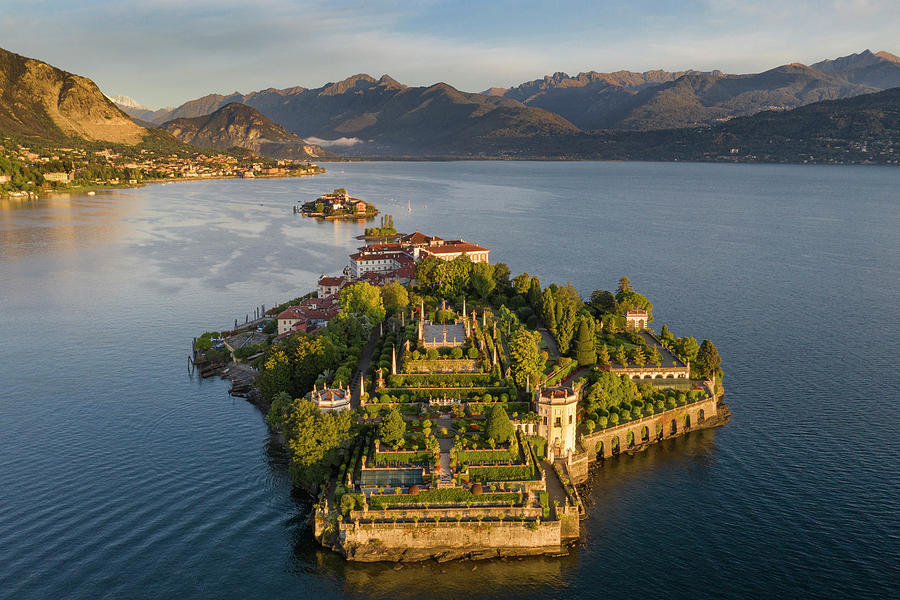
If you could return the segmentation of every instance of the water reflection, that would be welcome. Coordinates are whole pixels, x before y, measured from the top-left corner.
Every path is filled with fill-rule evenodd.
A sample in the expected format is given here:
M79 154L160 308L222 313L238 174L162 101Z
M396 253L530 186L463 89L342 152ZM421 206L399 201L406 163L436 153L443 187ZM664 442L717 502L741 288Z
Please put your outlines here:
M53 252L62 256L88 246L113 243L128 235L132 228L127 220L129 216L140 210L142 201L136 197L124 198L114 191L91 197L82 194L64 193L54 194L48 197L32 199L0 199L0 232L2 239L0 251L5 257L16 258Z

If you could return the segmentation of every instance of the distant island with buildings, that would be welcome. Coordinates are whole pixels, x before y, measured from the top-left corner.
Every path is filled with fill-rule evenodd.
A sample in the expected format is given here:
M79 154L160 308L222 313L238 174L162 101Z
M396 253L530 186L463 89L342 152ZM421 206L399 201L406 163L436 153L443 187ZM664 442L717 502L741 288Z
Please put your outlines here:
M652 331L653 305L623 277L615 291L595 290L586 301L572 286L544 285L526 272L514 277L505 263L490 263L490 249L460 239L448 240L416 231L390 242L360 246L340 275L321 275L315 291L267 310L264 306L228 332L207 332L195 340L192 362L206 377L227 370L236 394L245 395L262 409L288 449L292 480L316 498L312 527L317 541L355 561L413 561L564 553L579 538L585 507L577 487L588 479L590 466L688 432L723 425L731 415L723 398L721 360L712 341L674 336L666 326Z
M379 213L374 203L369 203L358 198L352 197L345 188L337 188L333 192L324 194L315 200L303 203L299 208L295 208L295 212L299 212L305 216L332 220L337 219L350 219L371 218Z

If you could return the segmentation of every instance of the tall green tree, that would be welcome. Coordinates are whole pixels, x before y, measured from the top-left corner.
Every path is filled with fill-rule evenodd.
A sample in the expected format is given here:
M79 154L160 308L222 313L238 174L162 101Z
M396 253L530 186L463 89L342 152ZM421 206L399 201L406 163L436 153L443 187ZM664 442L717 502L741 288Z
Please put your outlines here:
M392 313L409 305L410 301L407 288L398 282L393 282L381 288L383 303L386 310Z
M513 278L512 283L513 289L516 293L524 296L528 293L531 285L531 276L527 273L523 273Z
M582 318L579 325L576 346L576 360L580 366L586 366L595 364L597 360L594 344L594 334L591 325L592 319Z
M629 278L626 276L622 276L618 284L616 295L617 301L622 294L633 291Z
M642 347L635 347L633 354L633 360L637 366L642 367L646 364L647 358Z
M350 411L322 413L314 402L297 398L285 406L280 406L276 413L269 413L270 421L281 425L290 457L290 471L294 481L309 487L315 487L322 481L332 465L337 461L342 451L352 438L353 417ZM283 398L280 394L277 401L282 402Z
M660 338L664 343L669 344L674 340L674 336L668 328L666 324L663 324L660 334Z
M556 303L551 290L548 287L543 293L541 303L541 309L540 313L541 319L545 327L555 336L556 334L557 326Z
M485 262L480 262L472 265L471 270L470 282L473 292L482 299L486 300L496 286L496 282L494 276L495 267L489 263Z
M514 437L514 427L508 416L507 412L500 403L493 405L487 417L485 427L485 434L488 438L492 438L498 443L505 443Z
M533 387L537 384L544 368L544 361L539 348L540 336L538 332L520 328L511 335L509 342L509 353L511 361L511 369L514 381L519 388L526 389L526 381L531 381Z
M494 265L494 271L493 275L497 290L502 293L507 294L509 293L511 285L510 276L511 278L511 271L508 265L501 262Z
M614 312L616 302L615 297L611 292L604 290L596 290L591 294L590 305L599 313Z
M711 378L720 374L721 370L721 359L717 349L713 343L709 340L704 340L700 346L696 358L696 364L702 376L706 378Z
M691 337L685 337L683 338L676 338L671 345L671 349L685 362L693 362L695 359L699 350L698 344L695 338Z
M615 357L617 362L623 367L627 367L628 363L628 358L627 358L625 350L623 346L618 346L616 350Z
M378 323L384 319L386 313L380 288L363 281L359 281L344 288L341 292L339 301L342 310L348 313L365 315L371 323Z
M539 313L542 293L540 283L537 276L532 276L528 296L528 302L535 311Z
M380 439L386 444L392 447L401 447L404 442L404 437L406 430L406 423L399 411L394 407L392 407L381 423L379 430Z
M572 340L576 331L578 313L582 305L581 299L576 289L570 283L565 286L558 288L554 297L556 303L557 319L556 341L560 353L565 354L570 353Z
M601 345L597 354L597 363L601 365L606 366L610 365L611 361L608 348L606 344Z

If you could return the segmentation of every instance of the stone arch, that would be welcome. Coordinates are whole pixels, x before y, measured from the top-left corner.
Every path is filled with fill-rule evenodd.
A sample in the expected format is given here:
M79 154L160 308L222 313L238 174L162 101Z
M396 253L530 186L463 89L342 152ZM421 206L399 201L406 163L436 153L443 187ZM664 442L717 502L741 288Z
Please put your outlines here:
M705 413L703 409L702 408L697 411L697 415L696 419L698 425L703 423L705 420Z
M610 443L611 447L611 454L617 454L621 451L620 444L620 440L618 435L613 437Z
M659 379L663 378L663 375L660 373L658 373L653 376L654 379Z
M626 446L629 447L633 446L635 444L636 438L633 431L629 429L627 432L626 437Z
M667 373L665 377L665 378L670 379L674 379L675 377L676 376L672 373Z
M663 425L661 421L657 421L655 425L655 436L657 439L663 437Z
M605 456L604 453L604 447L603 440L598 440L597 444L596 445L596 452L597 456L601 457Z
M678 431L677 424L677 422L675 418L671 418L670 429L670 435L676 435Z
M641 428L640 433L640 439L643 441L649 441L650 438L650 434L649 429L647 425L643 425Z
M690 429L691 425L691 418L690 413L685 413L683 416L683 425L684 429Z

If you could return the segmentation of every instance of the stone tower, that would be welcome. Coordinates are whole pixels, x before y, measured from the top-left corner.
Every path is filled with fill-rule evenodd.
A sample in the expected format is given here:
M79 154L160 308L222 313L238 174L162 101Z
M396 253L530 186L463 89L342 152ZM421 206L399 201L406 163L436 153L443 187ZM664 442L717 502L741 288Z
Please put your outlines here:
M577 391L565 386L542 388L537 395L537 412L540 418L538 425L538 434L548 440L548 459L552 461L557 458L570 459L576 448L576 438L578 395Z

